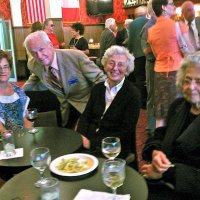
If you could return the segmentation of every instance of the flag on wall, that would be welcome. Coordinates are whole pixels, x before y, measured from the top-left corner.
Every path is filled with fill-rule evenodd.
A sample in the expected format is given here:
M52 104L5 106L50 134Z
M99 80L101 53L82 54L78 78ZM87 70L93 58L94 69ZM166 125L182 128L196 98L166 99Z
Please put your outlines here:
M61 4L62 6L62 18L63 22L71 22L69 23L74 22L80 21L80 9L79 0L62 0Z
M32 24L32 23L37 21L44 22L45 18L46 20L45 4L45 0L22 0L21 4L24 9L21 10L25 12L24 13L22 16L23 23L24 25L28 25Z

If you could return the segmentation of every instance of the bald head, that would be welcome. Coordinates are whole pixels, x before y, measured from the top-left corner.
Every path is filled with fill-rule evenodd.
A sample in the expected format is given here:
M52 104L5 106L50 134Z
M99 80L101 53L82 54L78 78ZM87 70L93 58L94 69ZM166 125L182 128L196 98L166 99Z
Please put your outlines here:
M147 12L147 7L145 6L140 6L136 8L134 14L134 15L136 18L142 16L146 16Z
M193 2L189 1L185 1L182 5L181 8L182 14L184 18L185 19L189 22L193 21L193 20L195 17L195 13L194 6Z

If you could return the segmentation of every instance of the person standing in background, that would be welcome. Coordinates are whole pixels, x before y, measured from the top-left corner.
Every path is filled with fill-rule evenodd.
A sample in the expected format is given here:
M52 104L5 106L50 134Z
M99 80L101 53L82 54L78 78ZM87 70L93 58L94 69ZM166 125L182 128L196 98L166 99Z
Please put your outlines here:
M182 5L181 7L182 15L184 18L184 23L188 25L189 31L189 38L192 45L195 49L196 51L200 49L200 17L196 17L195 19L195 13L194 6L193 2L189 1L185 1Z
M87 55L89 55L89 49L87 40L83 37L84 31L84 25L80 23L76 23L72 24L71 28L72 28L71 32L73 37L70 41L69 45L70 49L80 50Z
M146 23L149 20L146 18L147 12L147 7L145 6L141 6L137 8L136 7L134 14L136 19L134 20L129 25L129 32L128 47L129 51L133 54L135 58L134 62L135 66L135 70L129 75L128 79L136 85L136 86L139 90L141 94L141 101L142 105L140 105L144 108L146 108L146 104L147 94L145 83L146 79L145 73L146 75L145 68L146 58L141 46L141 42L140 33L143 27Z
M144 25L140 34L141 38L141 45L144 53L146 57L146 67L145 65L146 73L147 96L147 128L146 130L149 136L152 136L156 126L156 121L154 115L153 109L154 103L154 71L155 57L153 53L150 45L147 40L148 40L148 32L149 28L153 26L156 22L156 17L152 7L152 0L150 0L147 6L148 12L148 13L151 17L149 21Z
M124 27L123 29L118 31L116 37L116 44L120 46L128 47L128 41L129 31L128 27L129 25L133 20L134 19L126 19L124 23Z
M51 41L53 45L54 48L61 48L61 49L65 48L65 44L64 42L60 43L59 42L55 34L54 33L54 29L55 25L53 24L53 20L49 18L47 18L44 22L43 27L44 33L45 31Z
M101 60L106 50L113 45L117 44L116 43L114 32L116 31L116 23L114 18L108 18L107 20L106 18L105 24L105 28L103 32L101 33L100 40L100 63L101 61Z

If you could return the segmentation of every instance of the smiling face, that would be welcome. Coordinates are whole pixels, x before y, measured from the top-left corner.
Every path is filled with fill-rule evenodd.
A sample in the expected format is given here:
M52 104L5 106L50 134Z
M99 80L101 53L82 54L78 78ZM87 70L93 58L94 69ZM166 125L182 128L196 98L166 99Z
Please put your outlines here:
M9 78L10 78L11 72L9 64L6 58L2 58L0 61L0 83L4 82L8 82Z
M107 75L108 79L108 80L110 87L112 87L116 85L122 81L122 80L125 76L127 72L127 59L125 55L112 55L108 60L104 68L105 71Z
M186 2L183 4L182 13L182 14L187 21L189 22L193 21L193 20L195 17L195 13L194 6L192 2Z
M186 70L186 72L183 81L182 91L184 96L187 101L194 105L196 104L200 105L200 66L196 66L194 65L190 67Z
M46 42L44 41L39 37L38 36L28 42L27 46L29 51L36 60L43 65L48 66L52 64L54 56L54 53L55 51L51 42Z
M78 30L77 32L76 30L72 28L71 31L72 36L75 38L80 35Z

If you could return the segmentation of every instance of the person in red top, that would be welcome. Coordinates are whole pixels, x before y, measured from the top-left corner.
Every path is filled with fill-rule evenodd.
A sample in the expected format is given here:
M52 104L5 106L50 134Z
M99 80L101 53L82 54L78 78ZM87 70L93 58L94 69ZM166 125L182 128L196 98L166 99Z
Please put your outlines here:
M43 30L46 32L53 45L54 48L59 48L63 49L65 47L65 43L63 42L64 43L59 43L59 41L57 39L56 35L54 33L54 27L55 25L53 24L53 20L49 18L47 18L44 22Z

